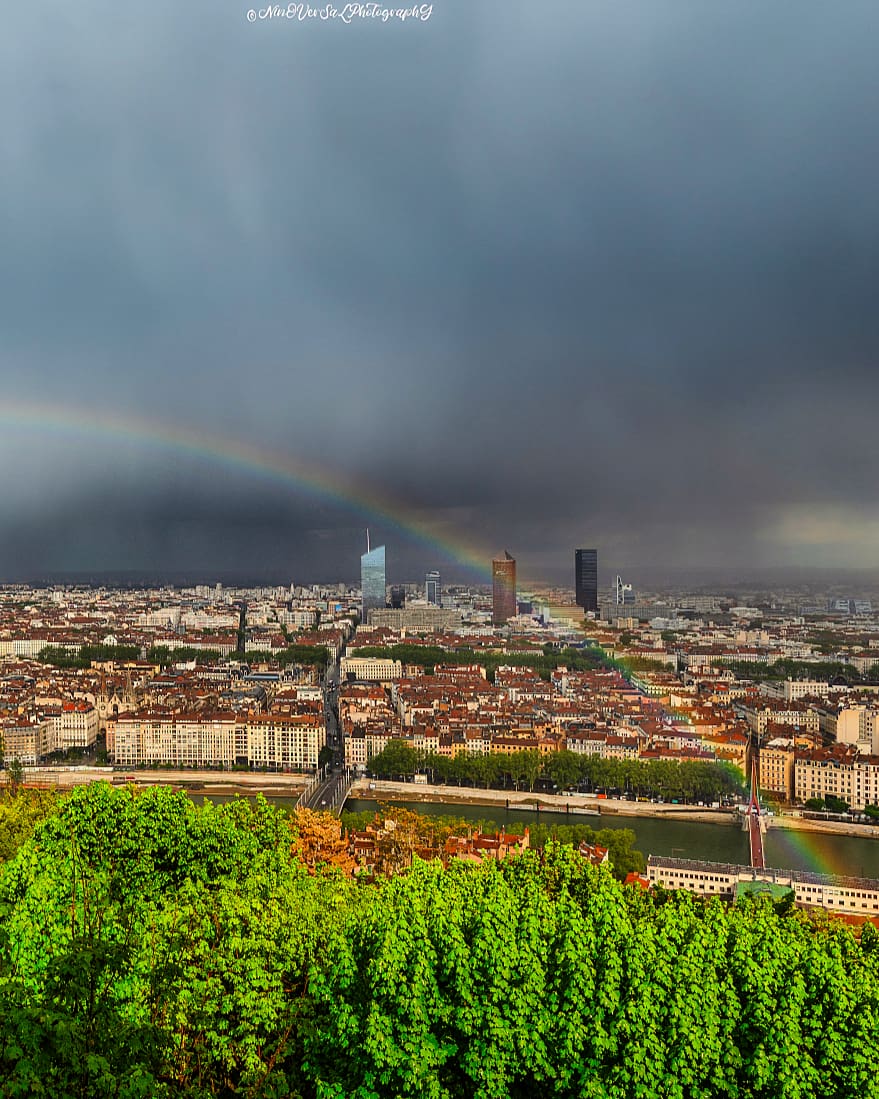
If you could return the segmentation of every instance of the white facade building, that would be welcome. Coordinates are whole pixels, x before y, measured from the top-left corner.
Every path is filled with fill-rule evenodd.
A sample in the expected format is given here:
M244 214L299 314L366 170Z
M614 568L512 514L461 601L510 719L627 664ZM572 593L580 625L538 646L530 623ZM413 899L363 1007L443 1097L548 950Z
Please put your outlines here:
M326 743L326 728L321 711L286 715L275 714L239 715L220 713L215 715L145 714L124 714L112 722L112 730L108 729L108 743L112 737L114 759L119 765L130 766L166 763L184 767L245 765L254 767L283 768L306 770L317 768L320 751Z
M352 678L359 681L370 681L383 682L401 678L402 674L402 662L388 659L368 657L354 657L343 657L341 661L341 677L343 682L347 679Z
M46 716L52 730L55 750L65 750L75 748L89 748L95 744L99 729L99 717L97 709L89 703L64 703L59 712L47 712Z

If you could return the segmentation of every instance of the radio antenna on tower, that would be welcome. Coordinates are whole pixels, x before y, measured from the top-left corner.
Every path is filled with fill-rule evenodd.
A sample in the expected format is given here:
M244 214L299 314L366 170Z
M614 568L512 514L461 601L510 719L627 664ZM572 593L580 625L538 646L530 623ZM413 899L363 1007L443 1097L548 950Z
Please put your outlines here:
M366 528L367 555L370 551L370 541L369 528Z

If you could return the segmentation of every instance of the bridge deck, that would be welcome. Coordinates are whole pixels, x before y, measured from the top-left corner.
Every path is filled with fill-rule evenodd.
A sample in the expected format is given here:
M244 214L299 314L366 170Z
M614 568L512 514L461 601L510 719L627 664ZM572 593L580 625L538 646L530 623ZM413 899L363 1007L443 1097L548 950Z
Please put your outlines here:
M749 802L747 809L751 865L753 869L763 869L765 865L762 824L762 811L759 800L758 773L757 759L753 758L751 768L751 786Z
M758 812L751 812L749 815L749 834L751 867L761 869L765 868L765 859L763 841L763 836L760 824L760 817Z

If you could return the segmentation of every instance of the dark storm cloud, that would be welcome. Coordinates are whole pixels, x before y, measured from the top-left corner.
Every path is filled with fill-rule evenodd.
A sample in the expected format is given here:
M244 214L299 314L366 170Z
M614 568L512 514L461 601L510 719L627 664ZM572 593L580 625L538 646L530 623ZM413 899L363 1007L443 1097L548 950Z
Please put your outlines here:
M27 519L0 532L0 557L12 578L125 569L155 575L163 570L178 575L200 569L205 576L267 577L278 583L316 579L353 581L358 574L357 553L362 552L363 530L337 509L299 500L286 506L267 488L244 490L235 485L222 492L179 487L169 491L166 485L133 497L113 491Z
M98 0L71 6L53 1L7 14L0 63L4 203L0 215L0 352L5 392L138 412L272 446L383 487L390 497L493 549L508 544L538 572L566 566L572 545L586 541L621 563L656 562L862 563L874 552L878 316L873 305L879 250L879 159L872 107L879 99L874 49L879 16L873 3L759 5L436 2L430 22L397 26L246 22L240 0L216 0L124 10ZM131 460L115 475L101 473L105 445L96 440L73 510L113 488L82 534L76 557L142 555L195 560L215 543L223 509L197 510L214 477L198 466L180 498L175 462ZM250 554L269 554L307 530L361 522L340 512L331 524L289 512L285 494L251 526ZM127 541L124 499L148 493L138 536ZM184 499L176 543L161 534L167 499ZM27 555L24 529L7 536L7 565ZM40 497L45 470L15 470ZM249 550L230 535L222 560ZM416 573L420 560L413 545L400 551ZM346 553L324 555L345 576Z

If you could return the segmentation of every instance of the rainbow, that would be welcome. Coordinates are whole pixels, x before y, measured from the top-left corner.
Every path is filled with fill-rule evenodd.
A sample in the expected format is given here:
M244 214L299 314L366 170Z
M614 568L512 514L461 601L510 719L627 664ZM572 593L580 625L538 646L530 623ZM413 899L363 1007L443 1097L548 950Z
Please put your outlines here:
M854 874L850 859L845 859L838 849L838 835L777 827L770 827L766 834L766 842L772 847L772 854L767 853L767 865L791 868L826 874L844 876Z
M107 409L99 410L42 402L29 402L2 398L0 402L0 423L12 428L136 443L186 457L210 461L312 497L348 508L367 519L377 520L437 553L471 569L481 578L490 579L490 553L462 539L438 535L433 527L371 487L343 477L326 469L311 466L303 460L284 453L263 449L241 440L189 426L149 420Z

